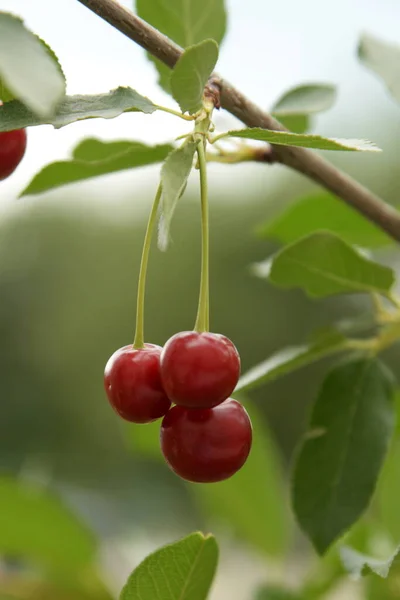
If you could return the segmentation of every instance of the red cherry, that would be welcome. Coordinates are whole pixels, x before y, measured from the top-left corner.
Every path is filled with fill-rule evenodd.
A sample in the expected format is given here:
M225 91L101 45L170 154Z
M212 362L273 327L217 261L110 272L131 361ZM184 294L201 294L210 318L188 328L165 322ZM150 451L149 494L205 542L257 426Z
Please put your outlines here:
M251 449L252 437L252 427L248 414L242 405L233 399L229 399L216 407L207 409L190 409L180 406L175 406L170 409L162 421L160 439L162 453L171 469L182 478L192 482L207 483L221 481L230 477L242 467L246 460Z
M223 335L205 332L186 331L176 334L168 340L161 354L161 376L164 388L171 401L179 405L194 408L210 408L217 405L227 399L233 391L239 378L240 370L240 358L236 348L232 342Z
M1 133L0 134L0 180L4 180L12 174L21 161L25 153L27 141L26 129L20 129Z
M126 420L136 423L147 423L155 420L165 415L172 404L163 390L160 374L160 355L162 347L151 344L145 344L143 348L135 349L131 345L120 348L110 357L105 368L104 383L109 401L118 414Z

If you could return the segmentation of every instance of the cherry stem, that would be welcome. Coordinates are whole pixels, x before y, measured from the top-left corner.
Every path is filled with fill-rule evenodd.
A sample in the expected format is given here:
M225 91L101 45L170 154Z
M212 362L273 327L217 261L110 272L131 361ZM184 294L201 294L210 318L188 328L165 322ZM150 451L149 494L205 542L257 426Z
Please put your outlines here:
M205 142L202 138L197 145L197 151L199 164L200 180L201 204L202 226L202 247L201 270L200 290L197 316L194 330L200 332L209 331L209 231L208 196L207 173L205 146Z
M156 222L158 210L162 193L162 189L161 184L159 184L149 217L146 230L143 247L139 275L137 297L136 320L136 328L133 346L136 350L144 347L144 314L145 294L146 280L148 261L154 227Z

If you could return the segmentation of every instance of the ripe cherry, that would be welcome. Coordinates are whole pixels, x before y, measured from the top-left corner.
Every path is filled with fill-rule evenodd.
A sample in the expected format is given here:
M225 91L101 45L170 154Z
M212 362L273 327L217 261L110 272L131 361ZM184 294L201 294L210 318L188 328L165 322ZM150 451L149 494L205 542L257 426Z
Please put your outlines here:
M120 348L110 357L105 368L104 383L109 401L118 414L126 420L136 423L146 423L151 422L165 415L172 404L163 390L160 374L160 355L162 347L151 344L145 344L143 348L135 349L131 345Z
M4 180L12 174L21 161L25 153L27 141L26 129L20 129L1 133L0 134L0 180Z
M180 406L175 406L169 410L162 422L160 440L162 453L171 469L182 478L192 482L207 483L221 481L230 477L242 467L246 460L251 449L252 437L252 427L248 414L242 405L233 399L229 399L213 408L205 409L190 409Z
M209 408L217 405L227 399L233 391L237 383L240 372L240 358L236 348L232 342L223 335L205 332L185 331L177 334L169 339L163 349L161 356L161 375L164 388L171 401L179 405L194 408Z

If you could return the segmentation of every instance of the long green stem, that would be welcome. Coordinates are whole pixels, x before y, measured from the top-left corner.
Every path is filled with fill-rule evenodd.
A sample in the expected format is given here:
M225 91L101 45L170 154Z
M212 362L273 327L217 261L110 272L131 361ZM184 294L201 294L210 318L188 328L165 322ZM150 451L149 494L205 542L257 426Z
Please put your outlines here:
M161 183L157 190L156 195L151 210L146 230L141 260L138 284L136 316L136 328L133 347L138 349L144 347L144 306L145 296L146 278L149 254L154 227L156 222L158 209L162 193Z
M201 270L200 290L197 316L195 326L195 331L202 332L209 330L209 225L208 202L207 170L205 148L203 139L201 139L198 144L197 148L200 176L201 207L202 223L202 247Z

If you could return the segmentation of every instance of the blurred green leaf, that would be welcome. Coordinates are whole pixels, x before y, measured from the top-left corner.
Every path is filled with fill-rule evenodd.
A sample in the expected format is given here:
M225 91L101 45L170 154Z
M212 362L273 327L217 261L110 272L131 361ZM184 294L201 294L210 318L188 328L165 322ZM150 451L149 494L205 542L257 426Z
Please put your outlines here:
M310 297L320 298L341 293L375 292L387 295L394 282L394 274L393 270L366 258L359 252L336 235L328 232L316 232L287 246L273 256L271 260L255 265L254 273L262 277L268 277L269 281L275 285L286 289L301 288Z
M306 235L319 230L325 230L335 232L346 241L350 243L369 248L379 247L393 243L392 239L383 231L335 196L328 193L319 193L302 197L291 205L273 220L262 224L257 230L262 237L276 239L284 243L290 243Z
M221 135L221 138L226 136L240 138L250 139L267 142L271 144L293 146L317 149L326 150L359 151L379 152L382 150L373 143L367 140L351 139L327 138L317 135L311 135L269 130L260 128L244 128L246 129L233 130L229 131L225 134Z
M264 587L258 590L256 593L254 600L306 600L301 596L294 592L283 588L273 587L267 586L269 587Z
M274 354L264 361L252 368L240 377L239 381L236 387L235 392L250 390L276 379L284 375L325 357L345 350L347 340L340 332L335 333L325 337L317 341L301 346L288 347Z
M162 186L161 211L160 223L158 235L158 244L160 249L165 250L168 245L172 218L178 202L184 191L193 165L193 160L197 144L191 141L184 144L170 153L166 159L161 170L161 182Z
M363 63L379 76L384 82L390 92L395 99L400 103L400 46L385 42L369 34L364 33L361 37L358 48L359 57Z
M336 89L334 85L320 84L308 84L294 87L280 97L278 101L272 106L272 111L277 114L288 115L297 115L302 114L306 115L323 111L328 109L334 104L336 97Z
M206 600L216 571L218 559L218 548L215 538L211 535L204 536L201 532L191 534L191 535L173 544L163 547L147 557L132 573L121 593L120 600Z
M36 114L43 118L51 116L59 103L65 95L65 79L55 55L44 42L26 28L21 19L5 12L0 12L0 75L9 92L19 99Z
M135 451L159 460L163 459L160 449L159 436L160 438L160 421L154 421L143 426L139 424L124 423L124 434L128 447Z
M379 512L379 519L394 543L400 542L400 512L399 508L400 504L400 441L397 431L397 436L390 448L389 453L382 472L377 491L377 505ZM399 414L400 398L400 394L396 393L397 414ZM398 427L400 422L398 418Z
M4 83L0 77L0 102L4 103L12 100L16 97L10 91Z
M60 186L119 171L163 161L174 148L170 145L148 146L139 142L104 142L94 139L82 141L73 152L75 156L85 156L85 158L77 158L67 161L59 161L49 164L36 174L32 180L21 194L20 196L40 193Z
M149 115L156 110L156 106L147 98L138 94L134 89L120 87L107 93L94 95L84 95L68 96L60 103L52 116L44 117L38 117L23 104L16 100L7 103L0 108L0 132L45 124L51 124L57 129L72 123L90 118L114 118L125 112L143 112Z
M375 574L386 579L392 566L399 563L400 548L397 549L391 557L386 560L379 560L365 555L347 546L340 547L340 554L343 565L347 572L356 579L358 579L366 575Z
M170 82L173 96L183 112L195 113L202 108L202 103L204 88L215 66L218 59L218 45L213 39L208 39L187 48L182 55L173 69Z
M323 554L334 540L354 524L369 504L386 454L395 423L394 402L394 379L390 371L376 359L358 358L337 366L326 377L313 409L309 429L300 448L294 470L292 491L294 511L301 527L310 538L319 554Z
M29 559L56 571L76 572L87 569L94 560L97 549L97 542L91 532L53 495L46 491L4 476L0 478L0 553L13 555Z
M285 499L285 493L278 453L271 435L260 414L246 402L246 408L249 412L253 426L253 446L245 466L236 474L228 480L210 485L189 485L191 492L197 496L206 509L208 515L214 515L226 523L245 541L268 555L283 556L288 547L290 522Z
M284 115L277 113L272 112L272 116L273 116L285 127L291 132L300 134L304 133L310 129L311 125L311 118L307 115L296 114L290 115Z
M226 27L226 14L223 0L206 0L201 2L197 0L168 0L168 2L161 2L157 0L136 0L136 9L139 16L174 41L183 48L193 45L209 38L220 44L224 38ZM159 83L165 91L170 92L170 69L147 53L148 58L155 64L159 74Z
M390 573L390 577L387 579L383 579L379 577L370 577L363 581L363 587L365 591L365 600L399 600L400 578L396 568L396 573Z

